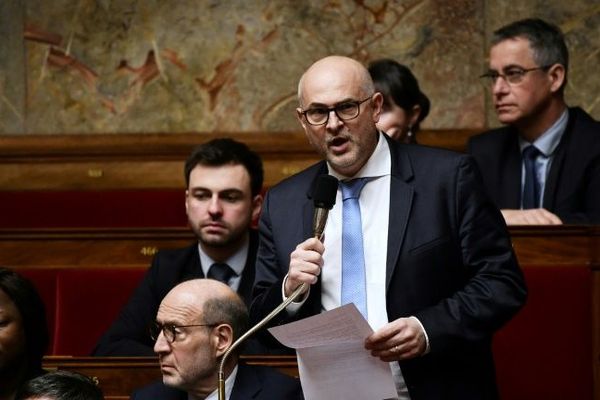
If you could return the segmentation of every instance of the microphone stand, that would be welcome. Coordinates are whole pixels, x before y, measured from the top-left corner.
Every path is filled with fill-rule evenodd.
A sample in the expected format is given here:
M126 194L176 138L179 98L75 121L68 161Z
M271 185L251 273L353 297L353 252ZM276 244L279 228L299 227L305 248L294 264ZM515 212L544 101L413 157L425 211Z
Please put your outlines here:
M291 303L296 300L305 289L307 285L306 283L301 283L286 300L273 310L257 324L251 328L239 338L227 349L223 355L219 366L218 375L218 400L225 400L225 381L223 369L227 359L232 351L236 348L246 339L264 326ZM321 190L319 196L320 202L315 202L315 212L313 216L313 236L321 241L329 212L335 202L335 195L338 186L337 179L333 178L329 175L325 175L325 179L320 179Z
M219 366L218 375L218 400L225 400L225 388L224 367L227 359L232 351L236 348L246 339L260 329L290 304L297 299L307 286L306 282L296 288L288 298L273 310L259 322L240 337L227 349L223 355ZM314 217L314 237L321 240L325 225L328 211L327 209L317 208Z
M300 295L306 286L306 283L303 283L297 287L291 295L282 303L261 320L261 321L250 329L233 343L223 355L219 366L218 375L218 400L225 400L225 389L224 366L227 359L231 352L236 348L247 338L265 325L284 309Z

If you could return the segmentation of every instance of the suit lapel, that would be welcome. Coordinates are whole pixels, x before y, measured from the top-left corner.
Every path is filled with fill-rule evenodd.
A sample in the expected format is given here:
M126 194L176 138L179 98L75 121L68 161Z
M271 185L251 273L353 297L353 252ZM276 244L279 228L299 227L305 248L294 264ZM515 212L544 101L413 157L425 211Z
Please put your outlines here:
M545 186L543 200L543 207L549 210L555 210L556 196L558 192L557 187L559 172L563 170L563 164L565 160L568 147L572 132L581 128L575 128L577 121L575 109L569 109L569 119L565 130L559 144L556 149L548 174Z
M505 155L499 158L501 166L498 170L501 174L498 178L499 188L508 188L504 192L499 194L505 198L499 204L500 208L520 208L521 200L521 176L522 172L521 163L521 154L518 142L518 134L516 131L506 136L508 140L506 143L506 151L500 153Z
M256 253L258 245L258 235L255 229L250 229L249 236L249 242L247 258L242 274L239 289L238 287L238 292L244 299L247 305L249 305L252 299L252 291L255 275L255 265Z
M188 248L189 254L189 258L190 262L185 264L184 270L182 274L181 281L186 280L201 278L205 277L201 267L200 256L198 246L198 241Z
M231 395L230 400L247 400L256 398L262 389L261 382L262 381L255 370L239 363L238 372L236 377Z
M389 217L386 270L386 292L388 288L393 274L398 262L401 247L403 243L410 214L414 193L414 189L406 182L413 178L413 169L409 158L406 152L401 151L401 147L386 136L390 147L392 167L391 168Z

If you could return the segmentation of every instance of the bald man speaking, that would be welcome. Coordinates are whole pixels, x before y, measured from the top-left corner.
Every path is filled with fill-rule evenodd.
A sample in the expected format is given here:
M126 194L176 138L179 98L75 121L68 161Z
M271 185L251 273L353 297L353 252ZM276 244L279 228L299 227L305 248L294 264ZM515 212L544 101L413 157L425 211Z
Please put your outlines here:
M315 62L302 76L299 83L297 117L310 143L322 157L322 161L285 180L271 189L265 199L259 225L260 236L251 320L256 323L302 283L307 283L308 289L298 303L293 303L273 323L278 324L307 317L352 302L366 318L375 332L365 340L365 346L373 356L390 363L400 399L492 399L497 397L491 342L493 333L513 316L526 301L526 288L501 214L485 194L478 170L470 157L444 150L397 143L376 129L383 102L382 94L376 92L368 72L362 64L348 57L330 56ZM313 190L316 179L320 174L331 174L340 180L335 206L331 210L322 241L312 237Z

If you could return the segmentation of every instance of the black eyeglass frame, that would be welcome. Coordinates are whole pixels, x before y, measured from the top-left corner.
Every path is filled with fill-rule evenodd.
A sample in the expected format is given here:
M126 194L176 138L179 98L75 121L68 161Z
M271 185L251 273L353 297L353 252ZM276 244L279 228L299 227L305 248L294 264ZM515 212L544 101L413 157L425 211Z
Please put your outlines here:
M206 324L192 324L186 325L164 324L164 325L156 321L155 321L149 326L150 336L153 341L157 340L161 332L167 341L167 342L171 344L177 341L178 332L175 330L179 328L200 327L214 327L220 325L220 323Z
M517 85L521 83L527 73L538 70L547 70L556 64L547 65L529 68L523 68L514 66L509 68L507 72L512 72L516 73L512 76L517 78L517 82L511 82L510 75L506 73L502 73L495 71L489 71L479 76L480 79L484 79L488 80L491 85L495 84L498 78L502 78L507 85Z
M332 107L320 107L310 108L306 110L301 110L300 112L304 117L308 124L315 126L327 125L330 115L332 110L340 120L344 121L348 121L357 118L360 114L360 106L365 102L373 98L373 94L372 94L366 98L362 100L346 101L339 103ZM307 113L317 110L327 111L326 116L324 122L318 123L314 123L307 117ZM349 105L355 106L357 110L355 115L348 117L342 117L338 112L339 108L343 106L347 106Z

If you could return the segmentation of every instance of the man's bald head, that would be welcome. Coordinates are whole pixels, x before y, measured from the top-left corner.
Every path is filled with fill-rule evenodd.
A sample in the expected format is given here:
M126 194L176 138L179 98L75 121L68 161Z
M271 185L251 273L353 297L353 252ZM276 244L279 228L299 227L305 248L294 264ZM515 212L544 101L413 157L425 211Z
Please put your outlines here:
M328 166L344 177L353 177L367 162L377 145L379 137L376 125L382 109L383 99L382 95L374 91L373 82L367 69L359 62L350 58L341 56L328 56L312 64L300 79L298 93L300 106L296 110L296 115L305 132L307 138L316 151L328 162Z
M374 85L367 69L359 62L351 58L343 56L333 55L321 59L312 64L304 73L300 79L298 86L298 98L300 107L305 107L303 96L306 86L316 89L324 83L329 83L333 80L344 80L353 82L361 88L361 96L366 96L374 93Z
M161 303L160 309L168 309L170 313L179 314L185 313L187 317L200 319L207 324L217 324L224 323L231 326L234 334L234 341L246 331L248 324L248 310L240 296L227 285L221 282L211 279L195 279L180 283L167 294Z

